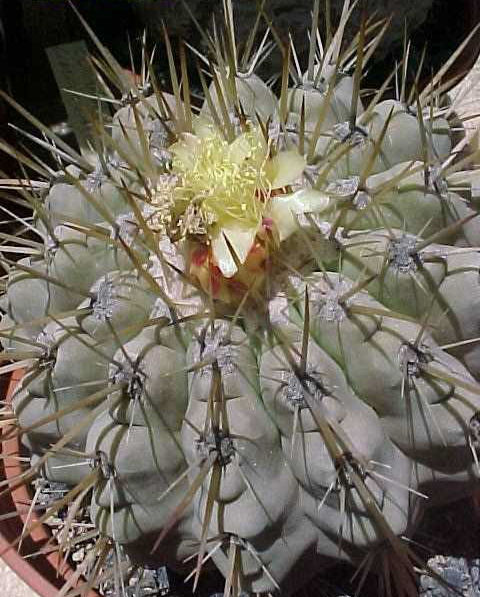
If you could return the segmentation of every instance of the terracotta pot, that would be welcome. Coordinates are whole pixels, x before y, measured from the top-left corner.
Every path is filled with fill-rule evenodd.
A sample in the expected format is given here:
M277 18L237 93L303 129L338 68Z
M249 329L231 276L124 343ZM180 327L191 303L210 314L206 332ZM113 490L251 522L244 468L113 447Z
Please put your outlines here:
M73 573L73 569L63 563L56 550L26 559L24 555L36 553L42 550L52 536L49 528L43 525L33 530L31 534L22 541L21 556L15 547L10 547L22 532L32 497L27 486L22 486L10 493L6 493L0 496L0 516L13 512L18 512L17 516L0 521L0 553L3 559L16 573L27 584L41 597L55 597L65 582ZM12 459L1 459L0 464L0 478L12 479L23 471L19 461ZM22 449L18 439L11 439L0 444L1 455L8 455L17 456L22 454ZM23 375L23 371L16 371L9 379L6 384L6 402L10 402L15 388ZM96 591L90 591L87 597L100 597ZM30 518L30 523L36 521L34 513Z

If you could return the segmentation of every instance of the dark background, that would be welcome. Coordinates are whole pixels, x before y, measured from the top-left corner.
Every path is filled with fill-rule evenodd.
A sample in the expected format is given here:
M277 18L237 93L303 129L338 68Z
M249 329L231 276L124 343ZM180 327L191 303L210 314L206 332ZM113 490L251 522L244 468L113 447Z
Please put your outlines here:
M67 0L0 0L0 88L5 89L19 102L45 122L52 123L64 119L64 112L45 52L46 47L79 39L88 39ZM160 71L166 67L162 62L161 39L159 39L160 23L154 22L139 8L137 0L72 0L102 41L126 68L130 65L127 37L131 38L133 46L143 32L145 21L149 21L152 41L160 44L156 67ZM412 70L417 56L422 50L424 43L428 43L429 57L425 73L435 70L448 56L480 19L479 0L435 0L426 23L416 30L414 24L410 24L414 49L412 63ZM167 9L167 23L174 32L182 35L195 44L199 44L199 35L184 11L172 10L170 15ZM198 3L191 4L202 25L208 27L212 15L220 16L221 0L202 0ZM377 64L367 83L375 86L382 82L384 75L391 70L395 57L401 56L401 48L392 48L381 64ZM293 26L288 17L288 10L283 6L282 13L273 11L272 18L279 23L279 34L287 35L286 27ZM464 58L472 57L475 51L473 45ZM292 31L305 39L305 31ZM157 4L165 4L168 0L157 0ZM253 0L242 1L255 5ZM292 1L292 11L296 4ZM292 24L298 30L298 24Z

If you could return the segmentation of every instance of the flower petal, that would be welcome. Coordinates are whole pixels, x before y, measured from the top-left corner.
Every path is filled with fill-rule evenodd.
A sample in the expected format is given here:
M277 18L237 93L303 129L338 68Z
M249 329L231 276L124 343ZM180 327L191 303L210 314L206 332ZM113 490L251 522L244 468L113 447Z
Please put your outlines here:
M242 134L235 139L229 146L229 154L230 160L234 163L239 164L249 157L252 152L252 147L246 134Z
M180 140L170 146L169 150L181 165L183 169L191 169L195 162L196 151L200 142L198 137L189 133L185 133L181 136Z
M224 231L222 229L218 229L218 231L212 236L211 241L212 253L216 264L224 277L229 278L234 276L238 269L235 261L224 235Z
M324 193L313 189L302 189L292 194L286 195L280 195L272 197L270 201L269 216L273 219L281 241L285 240L298 229L298 225L296 216L306 213L320 213L326 209L330 203L330 197Z
M224 235L230 244L232 249L235 251L236 256L241 264L245 263L249 253L254 243L258 227L251 227L253 228L241 229L242 228L229 229L223 228Z
M287 202L274 200L278 197L274 197L271 202L269 215L275 223L275 226L281 242L287 238L297 230L298 225L291 209Z
M199 116L194 120L193 127L194 132L196 137L203 139L211 136L215 134L216 130L209 119Z
M296 181L302 174L306 165L306 158L300 154L295 150L286 150L280 152L271 159L266 165L267 173L272 189L282 188Z

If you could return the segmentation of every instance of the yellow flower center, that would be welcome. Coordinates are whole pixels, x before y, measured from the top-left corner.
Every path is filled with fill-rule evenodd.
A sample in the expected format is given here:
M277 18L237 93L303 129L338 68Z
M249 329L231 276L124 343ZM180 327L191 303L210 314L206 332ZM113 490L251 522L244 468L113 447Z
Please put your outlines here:
M217 131L209 135L204 137L193 137L187 145L193 154L187 156L184 151L174 153L172 172L179 176L179 184L175 191L177 208L179 212L187 215L194 210L206 230L213 225L221 227L230 226L250 227L258 224L263 211L263 203L260 198L260 191L265 191L269 185L265 172L266 150L256 132L246 132L229 144Z

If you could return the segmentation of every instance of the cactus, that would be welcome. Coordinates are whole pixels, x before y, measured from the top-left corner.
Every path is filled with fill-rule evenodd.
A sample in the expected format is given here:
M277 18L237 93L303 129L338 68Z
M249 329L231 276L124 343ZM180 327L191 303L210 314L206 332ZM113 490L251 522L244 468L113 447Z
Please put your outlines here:
M476 154L469 155L452 107L445 101L443 70L424 91L407 87L408 53L380 90L369 95L361 92L361 77L388 24L364 19L354 44L345 49L341 42L351 8L346 0L337 32L322 44L318 33L319 1L314 1L308 65L302 70L293 47L280 47L285 61L277 93L254 73L265 54L265 41L254 50L255 31L241 54L236 44L231 3L225 2L225 31L205 38L209 53L209 78L198 68L204 99L198 106L190 96L185 47L176 66L168 34L164 37L172 89L161 90L146 57L140 82L131 81L97 39L100 74L110 73L105 102L118 108L109 123L93 123L95 153L80 155L31 117L46 136L57 169L15 150L32 178L2 183L10 199L33 207L33 223L18 216L19 234L2 236L1 256L7 272L2 308L3 371L25 370L12 402L16 425L5 432L20 437L31 453L30 466L13 484L26 483L39 476L71 486L67 497L51 506L45 517L68 502L89 501L99 540L94 550L100 561L121 545L135 563L169 567L192 576L195 588L206 562L212 562L225 577L225 594L293 592L315 572L340 559L374 569L378 559L385 591L393 585L398 594L415 594L414 567L423 567L404 539L415 531L424 502L435 503L470 493L479 474L477 450L480 406L479 300L480 230L478 220ZM395 78L398 97L384 100L385 92ZM95 566L86 587L93 585L100 568ZM120 100L109 91L116 84Z

